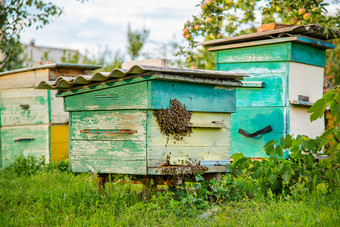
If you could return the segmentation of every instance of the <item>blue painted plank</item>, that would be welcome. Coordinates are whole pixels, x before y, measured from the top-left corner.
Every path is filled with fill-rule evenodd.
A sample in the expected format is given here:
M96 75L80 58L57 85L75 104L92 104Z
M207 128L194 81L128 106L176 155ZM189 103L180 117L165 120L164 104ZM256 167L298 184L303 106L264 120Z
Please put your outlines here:
M325 67L326 63L326 51L325 49L300 43L293 42L292 45L291 57L291 61L303 63L322 67Z
M234 49L222 50L216 53L217 57L216 58L217 63L230 63L253 62L274 62L291 61L324 67L326 62L326 49L314 46L307 44L296 42L289 42L285 43L282 43L266 45L246 47Z
M217 64L217 70L226 71L236 73L251 73L253 77L254 76L263 74L273 73L271 74L280 73L287 73L288 76L289 67L289 63L287 62L238 62L236 63L223 63Z
M336 45L321 40L315 39L311 39L306 37L298 36L297 35L297 40L302 41L300 42L311 43L309 44L314 45L323 46L323 47L328 49L332 49L336 47Z
M282 135L286 134L287 129L286 120L286 107L242 107L237 109L236 113L232 113L231 126L231 155L238 152L242 152L246 157L265 157L263 146L269 141L273 139L275 140L280 138ZM238 133L238 129L242 129L248 133L253 133L264 128L269 125L272 127L272 131L268 132L252 138L247 137Z
M291 46L289 42L283 43L266 45L247 47L218 51L217 54L218 55L217 59L217 63L225 63L246 62L257 62L280 61L285 61L289 60L290 56L290 46Z
M234 132L238 133L238 130L241 129L245 130L248 133L252 133L261 129L269 125L273 128L273 132L286 132L287 130L285 122L286 122L286 107L238 107L236 113L232 113L231 118L231 127L232 133Z
M273 132L265 134L264 134L260 137L248 138L236 132L232 132L231 137L231 149L230 154L231 156L236 153L243 153L244 157L261 158L267 157L265 153L265 151L263 147L268 141L273 140L278 140L282 136L286 134L283 132ZM284 158L287 158L288 154L287 150L285 153L284 151Z
M235 88L224 87L218 86L198 84L183 83L179 82L163 81L159 81L156 80L148 82L150 83L149 89L150 95L150 109L164 109L170 106L170 99L176 99L186 106L188 111L215 112L235 112Z

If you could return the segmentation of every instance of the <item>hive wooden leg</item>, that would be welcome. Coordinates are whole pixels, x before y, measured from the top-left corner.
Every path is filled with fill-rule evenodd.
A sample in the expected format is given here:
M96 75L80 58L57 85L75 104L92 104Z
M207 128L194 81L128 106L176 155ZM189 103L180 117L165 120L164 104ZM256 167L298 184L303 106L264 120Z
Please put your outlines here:
M103 173L98 173L97 177L98 191L99 192L101 192L104 187L106 182L107 182L107 174Z

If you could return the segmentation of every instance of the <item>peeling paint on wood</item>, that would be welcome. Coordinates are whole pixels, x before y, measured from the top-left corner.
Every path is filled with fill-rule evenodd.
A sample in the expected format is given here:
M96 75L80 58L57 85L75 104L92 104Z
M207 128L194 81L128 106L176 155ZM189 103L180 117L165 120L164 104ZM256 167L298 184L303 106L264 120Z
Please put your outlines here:
M28 155L32 155L37 158L44 155L47 161L49 160L49 146L48 135L49 125L38 125L36 126L25 126L5 127L1 127L1 134L2 156L2 167L6 167L15 160L15 158L21 155L27 156Z
M147 109L147 82L143 82L141 83L136 83L123 86L114 87L103 90L101 90L85 93L80 96L78 95L69 96L65 97L65 111L91 110L106 110L129 109Z
M287 42L285 43L273 44L257 46L247 47L235 49L224 50L218 51L217 63L225 63L248 62L270 62L291 61L324 67L325 65L326 54L325 49L320 48L304 44L293 42Z
M0 105L2 110L1 113L1 125L4 126L19 125L40 124L49 123L48 100L47 91L43 90L36 90L29 88L25 88L21 89L8 89L0 91Z
M169 81L164 81L154 80L150 82L150 109L164 109L170 106L170 99L176 99L186 106L187 110L192 111L217 112L235 112L235 88L220 89L220 87L216 87L209 85L184 83Z

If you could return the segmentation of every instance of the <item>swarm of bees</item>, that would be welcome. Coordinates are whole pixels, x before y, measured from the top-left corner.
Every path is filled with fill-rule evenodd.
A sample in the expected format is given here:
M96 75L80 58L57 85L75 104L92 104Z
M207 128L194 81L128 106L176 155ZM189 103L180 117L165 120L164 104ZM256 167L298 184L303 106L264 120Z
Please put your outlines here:
M169 176L167 180L167 184L170 186L179 185L184 180L186 176L193 175L207 171L209 169L205 166L199 165L190 165L186 166L163 166L158 168L160 168L162 172L161 173Z
M192 112L186 110L186 106L181 104L181 102L176 99L170 99L170 108L158 110L155 110L153 113L156 118L158 123L160 127L161 132L167 136L169 141L169 136L172 135L176 141L183 141L183 137L188 136L193 132L190 126L193 123L190 123Z

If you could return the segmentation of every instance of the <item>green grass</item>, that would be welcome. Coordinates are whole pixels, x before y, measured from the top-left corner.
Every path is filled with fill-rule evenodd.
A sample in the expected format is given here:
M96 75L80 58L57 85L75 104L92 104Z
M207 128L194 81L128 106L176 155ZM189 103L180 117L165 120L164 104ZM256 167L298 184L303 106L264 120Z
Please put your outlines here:
M96 180L90 174L83 174L77 175L56 170L40 171L29 176L19 176L10 172L0 172L0 226L84 226L166 226L170 225L181 226L193 225L198 226L224 225L231 226L271 226L275 225L294 226L311 226L316 225L335 226L340 223L340 194L339 190L327 195L313 194L308 193L295 197L281 197L272 195L258 196L252 199L245 197L238 202L234 201L215 203L210 203L203 201L191 194L175 199L171 193L153 193L150 203L144 203L141 198L141 185L119 184L109 183L101 194L97 192ZM203 218L197 217L206 211L210 214Z

